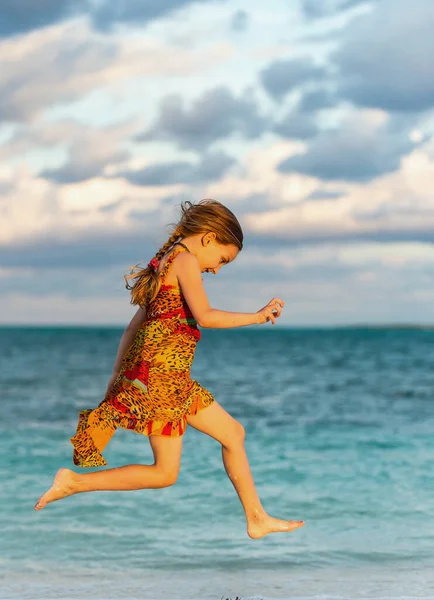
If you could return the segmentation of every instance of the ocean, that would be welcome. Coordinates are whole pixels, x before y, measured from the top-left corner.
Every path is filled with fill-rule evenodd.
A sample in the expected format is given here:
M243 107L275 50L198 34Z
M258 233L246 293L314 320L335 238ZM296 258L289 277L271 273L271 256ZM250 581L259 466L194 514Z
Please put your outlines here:
M279 533L254 541L247 536L242 508L223 467L219 444L189 427L185 435L180 477L174 486L165 489L81 494L51 504L38 513L32 507L60 466L73 468L70 438L74 433L79 410L95 407L102 399L113 365L122 329L98 327L4 327L0 329L1 382L0 457L0 599L177 600L263 599L308 600L434 598L434 331L386 328L287 329L267 324L261 327L202 331L191 375L212 392L218 402L245 426L247 451L258 492L267 511L276 517L306 521L305 526L289 534ZM104 453L110 467L153 460L147 437L119 429Z

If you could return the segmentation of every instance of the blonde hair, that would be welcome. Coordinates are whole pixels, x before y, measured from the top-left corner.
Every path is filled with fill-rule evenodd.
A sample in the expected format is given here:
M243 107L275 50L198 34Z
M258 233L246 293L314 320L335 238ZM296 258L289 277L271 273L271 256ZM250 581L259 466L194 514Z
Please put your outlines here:
M181 203L181 220L176 224L171 224L172 233L164 245L159 249L154 258L159 261L174 244L181 238L202 233L215 232L217 243L225 245L234 244L240 251L243 246L243 233L240 225L236 217L229 209L219 202L211 199L204 199L195 204L187 201ZM161 286L160 274L152 266L143 268L136 264L131 270L129 275L124 275L126 289L131 291L130 304L146 307L157 295ZM131 287L127 279L134 279L135 283Z

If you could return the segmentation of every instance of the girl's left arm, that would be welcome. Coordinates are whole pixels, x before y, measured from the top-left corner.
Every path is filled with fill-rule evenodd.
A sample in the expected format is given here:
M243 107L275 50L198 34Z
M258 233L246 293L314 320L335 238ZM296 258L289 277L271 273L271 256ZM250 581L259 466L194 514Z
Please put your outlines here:
M115 379L119 373L124 355L132 343L139 328L145 319L146 315L145 309L140 307L137 311L122 335L119 345L113 369L112 378Z
M108 383L104 398L106 398L119 374L123 358L126 352L131 345L140 326L143 322L146 316L146 312L144 308L139 308L122 335L118 348L112 374Z

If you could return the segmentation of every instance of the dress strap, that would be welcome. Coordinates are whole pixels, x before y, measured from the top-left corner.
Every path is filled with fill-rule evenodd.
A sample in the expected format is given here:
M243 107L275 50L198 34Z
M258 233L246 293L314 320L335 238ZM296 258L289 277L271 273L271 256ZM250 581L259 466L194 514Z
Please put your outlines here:
M175 247L175 248L170 254L166 260L165 264L163 268L160 273L161 282L165 280L164 279L171 264L178 253L184 251L180 248L176 249L176 246L179 245L183 247L187 252L191 252L190 251L182 242L176 242L173 247Z
M184 248L189 252L190 252L190 251L186 245L181 242L176 242L175 245L180 245Z

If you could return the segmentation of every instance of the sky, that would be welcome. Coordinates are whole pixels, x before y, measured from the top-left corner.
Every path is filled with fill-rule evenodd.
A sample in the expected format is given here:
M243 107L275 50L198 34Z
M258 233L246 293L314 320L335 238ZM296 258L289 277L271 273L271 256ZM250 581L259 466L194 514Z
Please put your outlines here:
M181 201L214 198L235 212L244 230L244 247L236 260L215 275L204 274L204 283L212 308L254 313L276 296L286 301L279 324L287 326L329 326L353 324L434 324L434 78L432 74L434 3L430 0L267 0L128 0L1 0L0 43L0 322L4 324L53 324L126 325L135 313L123 278L132 265L147 263L170 234L168 226L178 220Z

